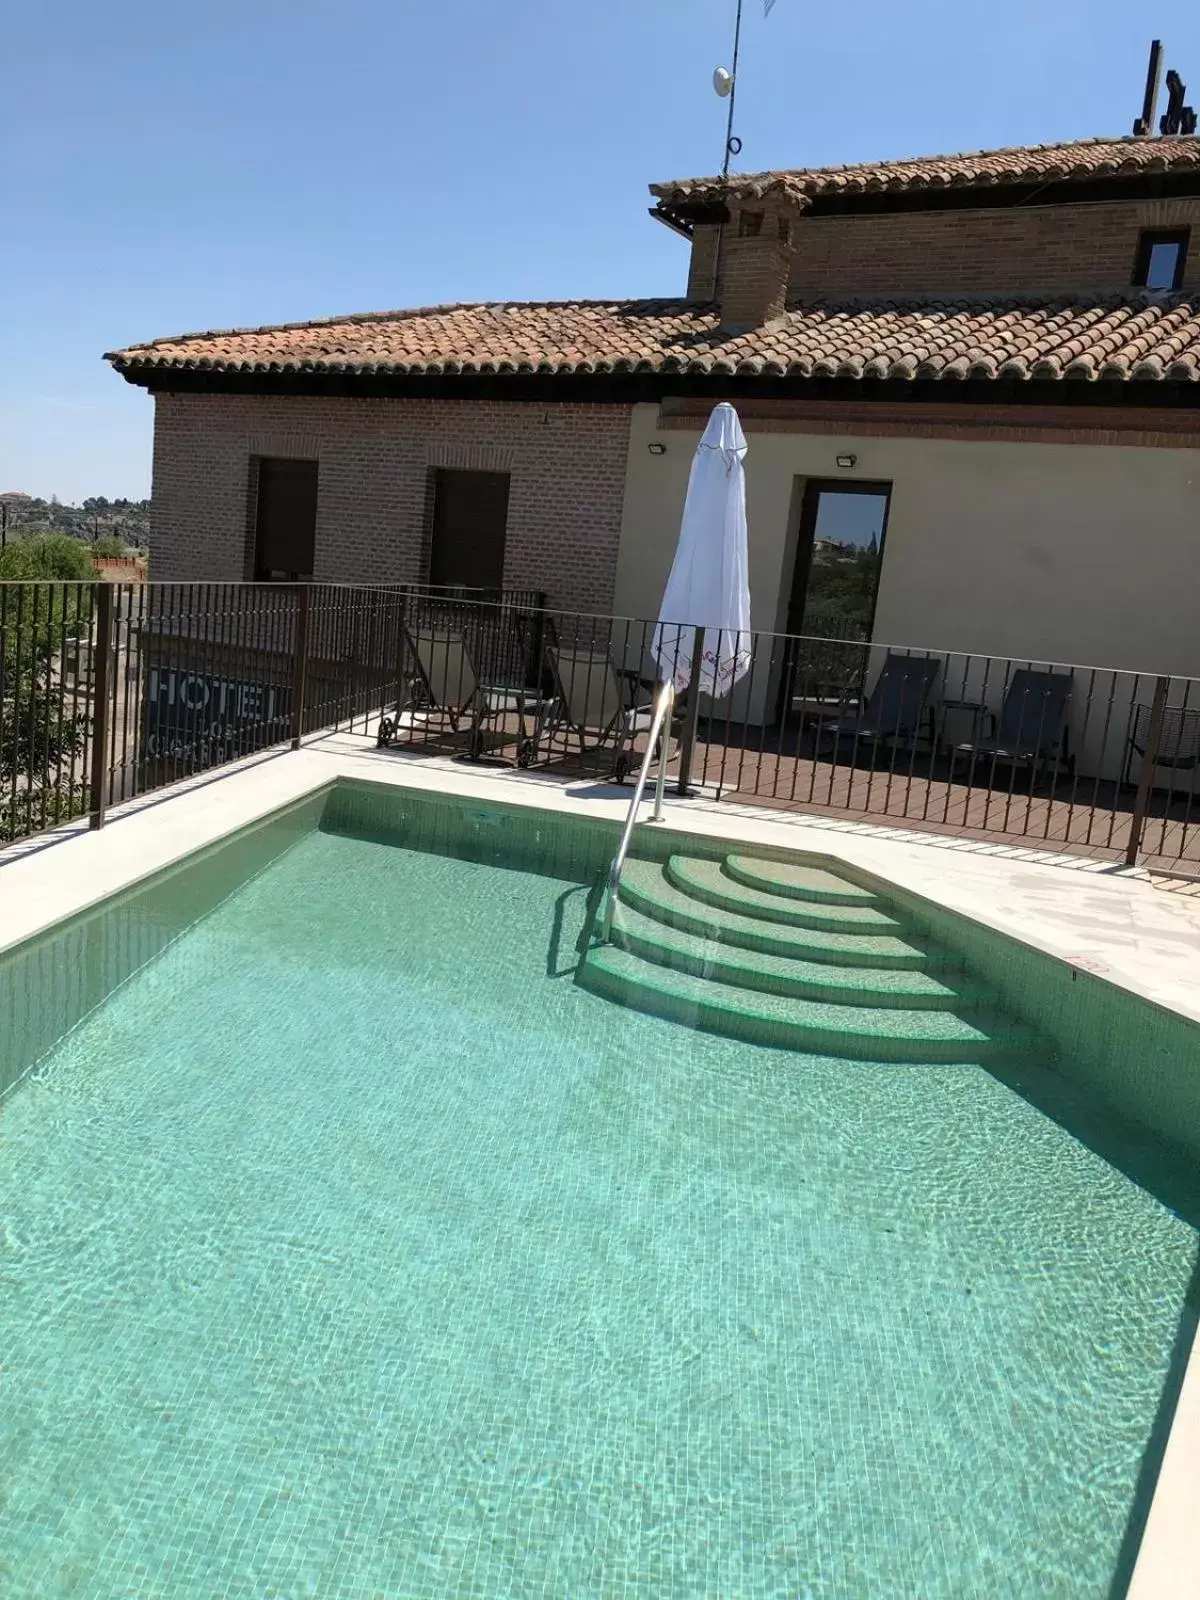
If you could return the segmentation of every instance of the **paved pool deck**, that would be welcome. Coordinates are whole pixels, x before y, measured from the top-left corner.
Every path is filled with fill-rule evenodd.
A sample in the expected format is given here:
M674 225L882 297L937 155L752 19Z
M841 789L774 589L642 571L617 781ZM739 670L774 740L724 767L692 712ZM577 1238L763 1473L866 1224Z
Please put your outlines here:
M1084 858L819 817L697 798L668 798L664 819L673 830L755 846L819 852L872 874L1200 1023L1200 897L1161 893L1144 872ZM534 774L378 750L364 737L334 735L120 807L98 833L76 824L0 852L0 950L17 943L344 776L620 823L628 811L630 790L586 780L565 785ZM1132 1583L1129 1600L1200 1600L1200 1340L1191 1354Z

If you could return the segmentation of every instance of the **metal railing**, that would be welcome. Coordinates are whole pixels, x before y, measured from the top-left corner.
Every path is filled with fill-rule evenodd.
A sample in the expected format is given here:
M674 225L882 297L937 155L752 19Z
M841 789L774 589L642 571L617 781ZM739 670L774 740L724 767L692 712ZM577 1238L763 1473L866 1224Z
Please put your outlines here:
M0 583L0 843L34 834L84 813L89 805L89 761L94 705L90 669L80 672L95 625L98 585L87 583L32 584Z
M414 755L513 763L565 778L597 773L626 778L644 761L661 671L652 651L655 621L557 611L528 590L483 596L413 585L99 584L0 584L0 843L24 837L85 814L99 827L109 806L332 729L348 730ZM673 785L724 800L1072 852L1200 875L1200 680L1191 677L759 632L752 637L748 672L723 700L690 695L671 765ZM721 652L721 638L700 640L684 629L692 648Z
M649 772L656 750L658 754L658 771L652 822L661 822L667 764L669 737L669 720L675 700L673 684L666 681L661 687L654 710L645 749L621 837L610 870L601 925L601 937L606 942L609 938L623 870L638 816Z

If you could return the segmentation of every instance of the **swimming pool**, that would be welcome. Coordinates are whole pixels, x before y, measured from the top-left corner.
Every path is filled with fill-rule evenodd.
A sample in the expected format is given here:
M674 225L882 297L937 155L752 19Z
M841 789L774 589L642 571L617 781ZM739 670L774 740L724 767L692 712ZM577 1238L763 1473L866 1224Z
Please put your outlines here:
M595 883L596 840L549 820L527 827L498 811L410 804L401 825L343 800L316 826L241 842L235 873L218 856L90 922L89 949L125 939L146 958L0 1102L0 1592L7 1596L734 1596L1106 1596L1125 1566L1197 1257L1188 1173L1038 1057L1014 1069L844 1062L741 1044L617 1007L573 982Z

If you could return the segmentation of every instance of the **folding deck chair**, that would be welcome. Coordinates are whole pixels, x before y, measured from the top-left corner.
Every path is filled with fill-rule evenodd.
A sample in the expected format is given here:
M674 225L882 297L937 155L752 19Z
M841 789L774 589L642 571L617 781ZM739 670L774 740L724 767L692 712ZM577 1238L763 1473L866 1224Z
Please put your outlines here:
M406 642L416 667L416 681L421 690L419 707L412 680L394 718L382 719L376 741L380 748L391 744L402 725L412 726L441 715L455 734L464 720L471 718L468 752L473 759L482 755L486 730L497 717L515 712L520 719L519 740L525 741L525 720L531 696L522 685L492 685L481 682L471 650L458 627L428 627L405 628Z
M992 720L992 737L955 744L951 752L951 776L959 762L969 760L973 769L982 759L993 772L996 765L1029 769L1031 788L1039 772L1061 766L1069 773L1075 768L1070 749L1066 715L1074 674L1027 668L1015 670L1007 686L998 720L992 712L983 713Z
M539 731L539 738L553 739L557 734L578 738L581 755L611 746L613 750L613 776L623 782L629 765L633 742L639 733L648 732L653 719L653 706L650 702L640 703L636 687L617 673L608 652L565 646L560 643L546 646L546 659L554 689L549 713ZM526 766L534 758L531 750L525 762Z
M813 756L832 753L835 760L847 748L856 757L861 747L913 751L924 727L933 748L934 726L930 697L942 663L940 658L889 652L878 678L858 713L817 724L813 736Z

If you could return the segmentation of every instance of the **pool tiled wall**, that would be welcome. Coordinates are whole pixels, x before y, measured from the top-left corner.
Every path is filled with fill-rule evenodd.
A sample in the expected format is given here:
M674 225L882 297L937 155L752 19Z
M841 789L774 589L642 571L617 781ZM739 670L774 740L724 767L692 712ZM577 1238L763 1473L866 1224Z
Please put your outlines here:
M326 800L324 791L190 857L183 862L0 955L0 1097L59 1040L117 988L181 934L317 825Z
M405 847L576 882L588 882L608 867L620 833L612 823L577 821L539 810L471 801L454 802L445 796L352 780L341 780L331 792L319 825L325 831Z
M1155 1134L1200 1156L1200 1025L1099 976L960 915L892 890L930 936L962 952L968 967L994 987L1005 1006L1034 1026L1058 1047L1061 1074L1097 1093Z

